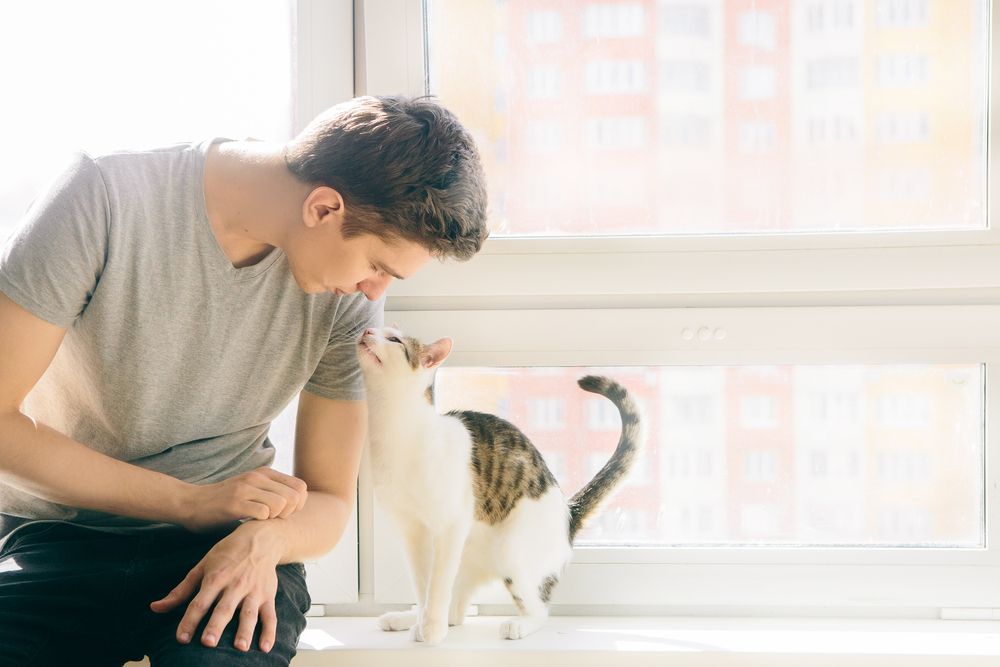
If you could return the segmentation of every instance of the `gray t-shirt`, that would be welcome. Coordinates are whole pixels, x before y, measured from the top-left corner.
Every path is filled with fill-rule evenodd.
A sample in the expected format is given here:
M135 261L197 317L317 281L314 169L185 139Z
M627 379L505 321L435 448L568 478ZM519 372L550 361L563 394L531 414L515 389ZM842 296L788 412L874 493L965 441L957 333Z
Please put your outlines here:
M301 389L330 399L362 400L363 387L354 346L363 328L382 324L382 302L368 302L363 295L306 294L295 284L285 254L277 247L253 267L234 268L218 244L207 219L203 186L205 153L215 140L145 151L114 153L94 159L83 154L31 208L0 256L0 291L41 319L70 329L50 366L22 407L33 418L104 454L193 483L211 483L271 463L275 452L268 438L269 424ZM147 522L54 504L0 483L0 513L21 517L65 520L106 527L143 525Z

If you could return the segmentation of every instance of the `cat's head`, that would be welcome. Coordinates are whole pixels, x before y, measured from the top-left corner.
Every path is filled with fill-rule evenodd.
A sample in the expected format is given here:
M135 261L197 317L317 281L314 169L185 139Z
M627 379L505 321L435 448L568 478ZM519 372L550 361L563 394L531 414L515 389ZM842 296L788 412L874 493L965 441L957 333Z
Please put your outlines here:
M367 384L377 383L382 384L390 383L402 386L411 386L422 393L432 382L435 371L451 352L453 341L449 338L444 338L430 344L425 344L415 338L406 335L396 327L384 327L380 329L370 328L365 330L358 343L358 353L361 367Z

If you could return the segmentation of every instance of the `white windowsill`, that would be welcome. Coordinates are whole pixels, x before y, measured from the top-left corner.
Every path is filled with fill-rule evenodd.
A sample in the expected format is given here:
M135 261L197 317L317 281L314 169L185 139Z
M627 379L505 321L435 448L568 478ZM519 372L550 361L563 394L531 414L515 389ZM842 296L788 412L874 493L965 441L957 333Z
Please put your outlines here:
M356 665L390 667L515 665L522 667L569 665L576 667L600 667L630 665L777 667L785 665L799 667L983 666L1000 664L1000 621L682 618L554 617L541 631L520 641L503 641L497 636L501 617L471 617L463 627L451 629L445 643L434 648L412 643L408 633L386 633L378 629L374 618L309 617L294 667L333 665L347 667Z

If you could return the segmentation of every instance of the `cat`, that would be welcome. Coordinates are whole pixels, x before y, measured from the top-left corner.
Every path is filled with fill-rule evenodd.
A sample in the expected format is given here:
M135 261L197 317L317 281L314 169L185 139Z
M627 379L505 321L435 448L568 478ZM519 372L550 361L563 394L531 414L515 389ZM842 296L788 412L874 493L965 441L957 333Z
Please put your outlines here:
M572 555L572 542L584 521L629 471L642 437L637 406L624 387L605 377L585 376L577 382L582 389L608 397L621 413L622 433L614 454L594 478L568 502L536 448L516 426L498 417L474 411L453 411L440 416L435 410L433 388L435 371L450 353L453 343L448 337L426 345L392 327L365 330L357 345L365 385L369 412L369 443L376 496L401 530L418 602L414 611L390 612L379 617L379 626L386 631L411 630L412 639L434 645L444 640L450 626L462 625L473 591L485 584L501 580L510 593L520 615L501 623L500 637L517 640L539 629L547 619L551 592Z

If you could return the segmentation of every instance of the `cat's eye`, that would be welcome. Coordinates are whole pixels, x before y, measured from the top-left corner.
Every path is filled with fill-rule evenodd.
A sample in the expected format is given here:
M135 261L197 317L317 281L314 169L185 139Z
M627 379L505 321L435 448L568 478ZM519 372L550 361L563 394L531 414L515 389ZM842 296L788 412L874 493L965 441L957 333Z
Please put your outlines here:
M390 342L402 344L401 340L395 337L387 337L386 341Z

